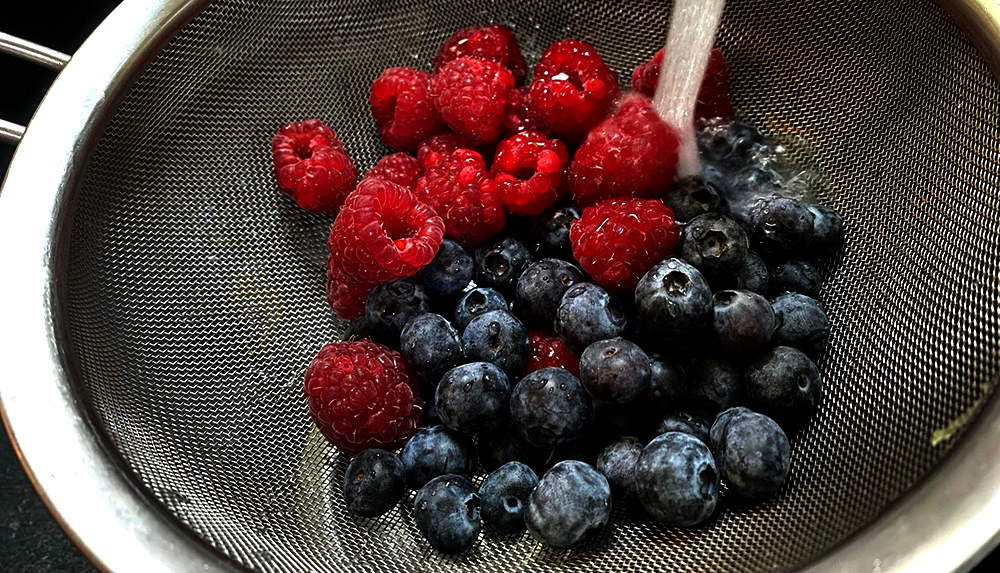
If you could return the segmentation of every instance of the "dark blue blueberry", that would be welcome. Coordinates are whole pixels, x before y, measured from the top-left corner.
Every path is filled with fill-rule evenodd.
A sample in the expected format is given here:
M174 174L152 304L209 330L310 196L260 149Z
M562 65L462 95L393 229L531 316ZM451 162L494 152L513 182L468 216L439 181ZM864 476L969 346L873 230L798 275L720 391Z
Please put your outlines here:
M611 508L611 492L607 479L590 465L577 461L570 460L558 463L546 472L529 498L529 503L524 515L528 532L537 540L546 545L561 549L572 548L594 537L609 520Z
M743 356L754 354L769 346L776 327L775 315L770 303L763 296L749 291L735 290L722 290L714 295L714 309L713 330L717 348L724 353Z
M752 234L761 251L767 254L781 256L789 256L806 252L813 240L814 215L806 206L793 199L785 198L774 198L763 202L753 208L750 221L753 229Z
M743 368L740 364L715 352L705 352L693 358L686 369L690 385L689 393L692 407L695 412L711 418L721 411L737 405L743 400L744 392Z
M570 228L575 220L579 219L581 214L579 209L575 204L553 206L537 217L531 227L530 234L531 246L539 256L568 260L572 259L570 236Z
M528 323L549 331L553 328L556 312L565 293L574 285L580 283L584 280L583 274L573 265L565 261L554 259L543 259L528 266L518 280L516 291L518 310Z
M702 214L719 211L722 201L721 191L717 188L715 181L708 179L701 175L694 175L678 179L671 186L664 201L673 211L675 220L680 223L686 222Z
M471 475L476 463L476 446L469 437L449 429L441 425L417 431L405 444L400 455L406 474L406 484L413 489L418 489L435 477L447 474L462 474Z
M568 349L578 356L593 342L619 336L627 327L627 314L619 300L602 287L592 283L579 283L566 291L557 309L554 324L555 331Z
M415 498L413 513L414 521L418 529L433 548L442 553L452 555L461 553L471 548L475 543L481 531L480 500L470 479L464 475L454 475L450 474L437 477L420 488Z
M368 339L379 343L378 337L373 331L369 324L365 315L363 315L349 322L347 327L341 338L344 341L355 341L364 339Z
M667 415L655 426L655 433L658 435L668 432L679 432L688 434L697 438L707 445L710 445L710 425L706 421L699 417L681 411L677 411Z
M463 335L467 358L471 361L481 361L495 364L505 371L509 377L516 377L530 358L531 349L528 331L521 322L506 310L498 310L485 313L473 319L466 328Z
M535 259L529 249L518 239L510 235L504 235L492 239L475 250L474 279L478 286L494 288L508 298L513 298L515 292L518 279L522 273Z
M558 445L575 439L582 434L590 413L590 401L579 379L562 368L548 367L532 372L519 381L511 394L510 413L513 426L518 435L531 445L538 448L551 449Z
M347 508L353 514L370 518L378 517L395 507L405 492L405 472L403 464L394 453L382 449L372 448L363 451L354 457L347 468L343 486L343 493Z
M752 414L753 411L745 407L732 407L720 412L715 418L710 428L710 441L706 442L713 448L713 453L715 453L715 445L721 442L723 435L723 431L731 418L745 414Z
M752 164L734 173L726 189L726 200L724 212L744 228L748 235L749 239L753 240L753 217L759 207L769 200L779 198L781 189L775 177L774 172L758 164Z
M845 242L846 234L842 214L822 205L808 205L808 209L814 216L813 240L810 249L810 254L818 258L829 256L837 252Z
M775 345L795 347L812 358L817 358L824 352L827 346L830 332L830 323L818 301L802 294L790 293L776 297L771 303L775 314L777 326L773 341Z
M412 280L402 280L393 282L380 284L373 289L368 296L365 308L365 316L371 330L388 346L398 349L401 332L409 320L418 315L429 312L431 300L424 286Z
M591 343L581 355L580 364L581 383L590 395L597 400L621 404L632 401L650 387L650 359L637 345L622 338L612 338Z
M478 434L478 450L481 464L486 471L492 471L509 462L514 461L522 462L537 471L541 469L547 462L551 453L548 449L536 448L519 437L508 420L496 428Z
M457 243L449 239L444 239L441 244L436 257L418 274L421 280L436 296L452 296L461 293L472 281L474 263L472 256Z
M510 395L510 387L507 377L499 367L487 362L475 362L453 368L444 375L436 389L434 400L437 412L443 424L456 431L469 434L491 429L505 421L508 415Z
M724 213L728 212L727 198L733 195L728 176L722 172L719 168L709 163L704 163L701 175L708 185L712 186L718 193L720 197L720 201L716 211Z
M684 228L681 239L681 253L686 262L697 268L705 275L711 278L735 273L745 263L749 250L748 238L740 225L726 216L716 213L706 213L693 218Z
M647 404L656 411L662 412L674 409L686 398L689 390L689 384L687 375L684 369L673 360L668 359L660 360L650 360L650 382L649 391L639 399L641 403Z
M748 164L752 160L754 151L762 146L770 144L770 141L752 126L738 121L722 120L711 121L697 131L696 135L700 156L706 161L731 171L736 170Z
M775 421L764 415L744 409L730 415L721 415L712 427L713 449L721 476L730 491L749 499L759 499L769 497L776 492L788 474L790 463L790 446L786 435Z
M491 288L477 287L464 294L456 306L454 316L454 325L459 332L463 332L473 319L487 312L498 310L509 310L507 302L499 292Z
M693 435L677 432L667 432L652 440L642 451L635 466L635 477L638 496L647 512L658 521L672 527L687 527L699 524L711 516L717 504L719 492L719 475L710 448Z
M819 298L822 285L822 278L814 266L803 260L786 260L775 264L771 267L769 281L769 289L772 297L788 292L796 292L815 299Z
M635 465L645 444L634 436L623 436L614 440L603 449L597 458L596 467L607 479L615 502L624 508L638 505L638 497L635 480Z
M438 314L428 313L413 317L405 326L400 337L400 347L402 355L414 369L420 379L433 385L437 383L445 372L462 362L464 358L464 350L461 337L448 320Z
M640 279L635 292L635 301L644 328L653 333L670 338L688 337L708 324L712 317L713 300L711 290L703 275L696 268L684 261L676 258L669 258L655 265Z
M759 255L753 251L749 251L744 263L735 273L734 280L732 284L732 288L751 291L766 297L769 293L769 279L770 271L764 259Z
M525 530L524 512L527 506L529 497L539 483L538 477L530 467L517 461L511 461L490 473L482 483L479 490L481 501L482 518L486 526L500 533L507 534L517 533Z
M747 396L752 408L771 417L790 428L796 428L804 424L818 410L822 397L822 384L819 370L813 361L799 350L785 346L779 346L770 350L752 362L747 368L745 378Z

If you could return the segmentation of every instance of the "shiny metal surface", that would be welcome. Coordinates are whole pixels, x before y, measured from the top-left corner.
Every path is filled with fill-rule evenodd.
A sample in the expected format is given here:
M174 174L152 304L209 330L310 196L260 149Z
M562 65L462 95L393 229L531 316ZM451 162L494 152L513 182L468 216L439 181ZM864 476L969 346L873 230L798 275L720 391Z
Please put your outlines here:
M71 56L12 35L0 32L0 52L5 53L31 61L57 71L62 69L70 60Z
M823 296L835 328L831 354L821 364L830 392L813 426L795 438L792 479L775 500L751 506L730 500L710 525L691 531L670 530L617 513L612 527L595 543L571 553L546 550L527 540L484 536L474 554L447 559L427 549L408 520L408 502L382 520L352 520L336 496L347 460L312 430L301 397L300 376L313 352L342 329L323 302L324 238L330 219L301 213L274 190L266 144L277 124L318 115L334 125L362 172L384 151L366 114L367 82L388 65L424 66L451 30L493 17L515 25L530 63L551 39L573 35L592 41L623 76L658 47L666 17L641 0L612 7L596 3L451 3L402 0L381 4L218 0L196 17L207 2L127 0L68 64L27 130L0 197L0 242L21 248L0 250L0 268L19 278L4 285L0 361L9 366L0 382L0 403L11 434L39 490L75 540L107 571L469 571L962 571L996 543L1000 524L1000 408L994 392L1000 361L1000 203L996 187L1000 176L1000 86L995 77L1000 50L996 4L961 1L939 3L963 27L968 38L929 2L848 3L837 1L730 2L718 41L732 64L734 102L748 120L808 151L831 178L821 198L846 212L851 235L843 260L829 267Z
M15 144L20 141L23 136L25 130L24 126L15 123L0 119L0 142L12 143Z

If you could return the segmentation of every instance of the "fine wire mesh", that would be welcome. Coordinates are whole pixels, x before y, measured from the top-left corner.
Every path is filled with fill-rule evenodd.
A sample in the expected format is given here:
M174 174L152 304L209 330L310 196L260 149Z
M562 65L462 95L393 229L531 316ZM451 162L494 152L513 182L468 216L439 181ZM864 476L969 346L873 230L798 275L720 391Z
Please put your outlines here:
M792 474L776 498L751 505L728 499L709 523L691 530L669 529L618 510L600 538L573 552L545 549L525 535L499 536L486 531L473 551L453 558L431 551L411 522L412 494L382 519L350 517L338 489L348 460L313 430L302 395L302 374L316 351L343 331L324 300L325 241L332 218L307 214L275 190L268 144L278 125L315 116L334 127L362 173L386 152L367 111L368 85L387 66L428 67L438 45L457 28L489 22L512 24L530 66L552 41L572 36L592 43L627 83L632 68L662 47L670 7L653 0L522 2L423 0L218 0L184 29L155 59L124 100L94 153L75 203L66 276L69 331L84 390L102 427L150 494L196 534L238 562L258 571L788 571L804 566L872 520L940 461L990 394L997 370L1000 204L997 195L1000 88L972 46L941 9L928 0L871 3L840 0L731 0L717 41L730 62L733 101L742 117L809 156L828 176L819 199L845 213L849 231L842 257L826 266L822 298L833 325L829 351L820 363L825 385L824 406L807 429L793 438Z

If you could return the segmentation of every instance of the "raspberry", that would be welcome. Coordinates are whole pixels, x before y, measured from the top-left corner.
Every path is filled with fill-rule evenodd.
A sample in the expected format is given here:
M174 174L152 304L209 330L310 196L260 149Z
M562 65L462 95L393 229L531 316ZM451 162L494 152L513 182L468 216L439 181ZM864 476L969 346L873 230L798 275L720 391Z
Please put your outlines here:
M640 278L654 265L673 253L679 241L679 232L671 209L658 199L610 199L584 209L580 218L571 226L570 235L573 255L583 268L599 284L616 293L626 293L634 290Z
M437 164L428 166L425 175L418 182L415 192L416 196L440 214L445 223L445 236L454 240L467 249L474 248L491 236L503 229L506 222L498 185L489 175L481 155L469 149L457 149Z
M451 153L459 149L471 149L484 157L493 157L492 146L488 145L472 146L469 141L452 133L443 133L431 137L420 144L417 154L419 163L425 168L438 164L446 160Z
M388 69L372 83L370 101L372 116L377 122L382 140L389 147L406 151L416 151L418 144L430 136L443 130L445 125L429 95L431 75L426 72L399 67Z
M315 213L328 214L336 213L349 193L354 189L357 179L357 171L333 130L316 118L282 126L272 140L272 152L275 176L279 190L293 198L302 208Z
M433 61L434 71L439 71L446 63L461 58L468 58L496 63L510 71L517 85L524 85L527 66L513 32L509 27L500 25L489 25L460 30L456 32L442 45Z
M502 141L498 145L491 171L500 189L500 196L509 213L519 215L538 215L558 200L566 191L564 172L569 162L569 155L564 145L558 140L550 139L538 132L523 132Z
M619 109L592 130L576 153L570 167L568 177L569 188L578 204L583 206L614 197L658 197L666 194L675 176L680 142L676 132L661 120L646 97L636 94L626 98Z
M547 330L529 331L529 338L531 349L531 354L529 360L521 371L521 377L525 376L537 370L549 367L560 367L579 378L580 374L579 367L579 359L568 350L556 333Z
M467 139L473 145L495 142L499 138L500 126L504 123L508 91L513 88L513 78L510 72L498 64L465 58L459 58L445 64L431 80L431 96L443 119L456 134Z
M443 238L444 222L431 208L418 200L415 195L399 185L379 179L364 179L348 198L332 226L328 242L330 253L328 260L328 301L341 317L346 319L355 318L363 307L360 297L363 290L365 297L376 284L408 277L417 273L433 259Z
M424 169L418 159L406 153L400 152L384 157L365 174L364 178L377 178L400 185L411 191L415 188L417 180L423 176Z
M526 131L546 132L547 128L535 111L530 96L530 87L518 87L509 91L507 96L508 104L502 131L507 136Z
M729 94L729 80L727 62L718 47L713 47L706 67L706 71L699 91L695 114L696 120L704 120L718 117L727 120L733 118L733 110ZM632 89L649 97L653 97L658 80L665 48L661 48L651 60L637 66L632 75Z
M552 134L558 136L581 135L586 133L604 117L610 105L619 94L618 78L604 63L594 48L586 43L570 39L550 45L534 69L534 78L530 92L531 101L539 117L548 127Z
M401 447L420 425L423 402L419 394L416 376L399 353L369 340L360 340L353 342L338 342L325 345L311 363L305 375L304 388L313 421L328 440L340 449L350 452L359 452L367 448L378 447L392 450Z

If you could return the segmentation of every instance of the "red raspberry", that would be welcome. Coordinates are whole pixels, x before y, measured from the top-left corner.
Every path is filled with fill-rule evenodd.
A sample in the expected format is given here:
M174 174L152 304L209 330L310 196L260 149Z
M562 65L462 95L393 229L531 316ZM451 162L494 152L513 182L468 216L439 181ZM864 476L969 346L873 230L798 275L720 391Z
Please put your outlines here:
M504 123L508 91L513 88L513 78L508 70L495 63L463 58L459 58L445 64L431 80L431 96L443 119L454 132L474 145L494 142L499 138L500 126Z
M430 136L443 130L445 125L429 95L431 75L426 72L400 67L387 69L371 86L370 104L372 116L377 122L382 140L389 147L406 151L416 151L418 144Z
M563 143L556 139L550 139L537 132L523 132L502 141L498 145L491 171L500 189L500 196L504 205L510 213L518 215L538 215L564 195L566 190L564 172L569 162L569 155Z
M431 137L420 144L417 154L418 160L424 168L439 164L447 159L451 153L459 149L471 149L484 157L493 157L493 150L491 145L484 145L474 146L467 140L452 133L443 133Z
M674 219L673 211L658 199L610 199L584 209L580 219L573 223L570 232L572 253L581 266L596 282L617 293L625 293L633 291L641 277L654 265L673 253L679 240L679 231Z
M333 130L316 118L282 126L272 140L272 152L275 176L279 190L293 198L302 208L315 213L329 214L336 213L349 193L354 189L357 179L357 171Z
M525 131L547 132L547 128L538 116L533 107L530 96L530 87L517 87L508 92L508 104L503 129L503 133L508 136Z
M583 135L604 117L610 105L619 94L618 78L604 63L593 47L577 40L568 39L550 45L534 69L534 77L530 92L532 103L537 114L555 136Z
M415 189L417 180L424 175L424 169L418 159L406 153L400 152L384 157L365 174L364 178L378 178L395 183L404 187L411 191Z
M523 85L526 74L526 63L513 32L509 27L500 25L490 25L460 30L456 32L442 45L433 61L434 71L438 71L448 62L461 58L468 58L496 63L510 71L517 85Z
M304 388L313 421L328 440L340 449L350 452L357 452L374 447L393 449L400 448L420 426L423 403L418 391L417 380L412 370L399 353L369 340L360 340L353 342L338 342L325 345L311 363L305 375Z
M733 118L733 110L729 94L729 80L727 62L718 47L713 47L706 67L706 71L699 91L697 104L695 110L695 119L702 120L718 117L727 120ZM632 89L652 98L657 85L665 48L661 48L651 60L637 66L632 75Z
M445 221L445 236L456 241L467 249L473 248L504 228L506 220L497 183L489 176L481 155L469 149L458 149L437 164L428 166L425 175L418 182L415 194L419 199L432 207Z
M626 98L619 109L592 130L576 153L570 167L568 177L569 187L577 203L583 206L614 197L659 197L667 192L676 174L680 141L675 131L662 121L646 97L636 94Z
M444 222L429 206L419 201L414 194L399 185L376 178L363 180L348 198L333 224L328 241L330 255L328 259L328 295L330 303L343 319L355 318L357 309L364 307L357 300L364 289L371 290L376 284L408 277L417 273L433 259L443 238Z
M556 333L549 331L529 331L529 337L531 349L531 357L520 373L522 377L535 371L548 367L561 367L579 378L579 358L572 354L565 346Z

